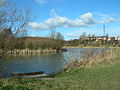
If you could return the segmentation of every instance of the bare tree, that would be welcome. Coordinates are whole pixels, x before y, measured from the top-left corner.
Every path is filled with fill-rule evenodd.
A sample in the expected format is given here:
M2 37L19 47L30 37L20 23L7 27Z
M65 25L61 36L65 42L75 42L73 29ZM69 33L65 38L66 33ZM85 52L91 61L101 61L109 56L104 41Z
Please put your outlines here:
M86 32L84 32L80 35L80 39L83 39L87 37L87 36Z
M52 44L54 47L54 49L59 50L63 47L64 43L64 36L59 32L55 32L54 30L50 31L49 36L49 38L54 39L50 41L50 42L54 43Z
M56 30L51 30L48 36L50 38L58 40L64 40L64 36L59 32L54 31Z
M64 36L59 32L57 32L56 35L55 39L56 38L58 40L64 40Z
M2 49L0 53L0 57L1 57L9 50L13 50L15 46L16 42L17 42L21 39L20 38L18 40L18 36L19 37L22 35L22 37L24 32L25 34L26 26L31 19L31 11L29 9L25 9L25 10L17 8L15 5L9 4L9 5L2 7L0 7L0 13L1 11L0 16L0 43L1 41L0 46L2 45L2 46L1 50ZM12 34L8 37L9 36L5 33L3 32L6 30L11 30L12 32ZM2 34L6 34L7 35L6 37Z
M55 30L51 30L48 36L50 38L55 39L56 35L56 31Z

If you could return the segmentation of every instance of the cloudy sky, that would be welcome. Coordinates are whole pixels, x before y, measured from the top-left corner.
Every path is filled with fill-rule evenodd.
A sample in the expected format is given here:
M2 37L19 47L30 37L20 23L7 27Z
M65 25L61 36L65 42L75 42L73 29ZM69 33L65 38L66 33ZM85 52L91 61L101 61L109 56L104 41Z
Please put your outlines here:
M103 34L103 26L105 23L106 29L106 35L107 33L111 36L120 36L120 10L119 3L120 5L120 0L13 0L17 5L18 7L22 8L29 7L32 11L35 18L33 21L29 22L29 30L28 35L33 36L39 36L43 37L47 36L50 31L51 30L55 30L63 34L66 40L78 38L82 32L85 32L89 34L95 34L98 36L102 36ZM0 0L3 4L4 2L2 1L7 1L5 0Z

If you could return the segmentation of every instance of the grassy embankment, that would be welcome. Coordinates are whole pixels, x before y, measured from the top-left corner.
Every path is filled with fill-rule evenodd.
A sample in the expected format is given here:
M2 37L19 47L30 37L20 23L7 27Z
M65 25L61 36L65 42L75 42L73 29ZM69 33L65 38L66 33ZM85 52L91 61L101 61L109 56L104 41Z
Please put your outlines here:
M87 55L89 56L85 59L80 61L75 61L70 64L67 67L66 66L67 70L59 74L54 76L53 78L41 79L36 78L34 79L28 79L24 78L22 79L18 78L2 79L0 81L0 90L26 90L30 89L35 90L120 90L120 58L119 53L120 55L120 50L113 50L115 51L110 51L104 52L100 55L95 56L93 55Z
M120 48L119 46L107 45L94 46L90 45L85 45L87 46L83 45L79 45L81 46L65 46L62 48L66 49L71 48L75 49L80 48Z

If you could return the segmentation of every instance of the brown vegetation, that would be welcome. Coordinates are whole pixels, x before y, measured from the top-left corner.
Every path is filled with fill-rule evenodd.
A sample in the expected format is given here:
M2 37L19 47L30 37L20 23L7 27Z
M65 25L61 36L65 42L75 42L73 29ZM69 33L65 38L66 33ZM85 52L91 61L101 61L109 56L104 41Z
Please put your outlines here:
M120 59L119 52L120 54L120 49L116 48L117 49L108 50L104 50L99 54L96 55L95 53L86 53L85 55L86 57L82 59L76 60L77 59L73 59L73 61L66 66L66 69L72 68L87 67L95 65L98 63L111 62L112 64L112 60L119 59Z
M32 50L41 49L53 49L58 50L62 48L64 43L64 41L62 40L58 40L53 38L41 37L23 37L24 42L24 46L23 46L26 50L27 48L30 49L34 49Z

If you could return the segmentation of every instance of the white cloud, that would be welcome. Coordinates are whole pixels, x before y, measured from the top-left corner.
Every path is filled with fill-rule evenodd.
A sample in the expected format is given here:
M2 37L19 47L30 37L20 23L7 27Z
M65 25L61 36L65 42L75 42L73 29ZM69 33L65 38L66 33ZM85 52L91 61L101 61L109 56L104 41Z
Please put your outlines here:
M79 34L73 33L75 34L67 34L68 37L80 37L80 34Z
M73 20L66 17L60 16L55 13L55 10L53 10L52 9L51 14L52 17L44 21L39 23L37 22L30 22L29 25L30 26L35 29L40 30L45 30L54 29L58 27L69 27L67 28L74 27L89 27L93 25L94 24L101 24L106 23L115 22L115 19L114 18L109 16L108 18L108 16L106 17L102 15L102 19L98 20L96 20L98 19L93 16L98 14L91 13L89 12L82 15L80 17Z
M43 4L47 3L47 0L34 0L37 2L41 4Z
M97 23L100 24L111 23L117 21L114 17L116 17L116 16L112 14L110 15L99 13L98 12L93 14L96 16L97 16L96 19Z
M32 37L37 37L37 35L28 35Z
M117 21L112 17L110 17L104 20L99 21L98 23L103 24L113 22Z
M81 17L82 20L87 24L94 24L95 22L94 17L93 19L93 14L91 13L85 13L87 14L83 14Z

